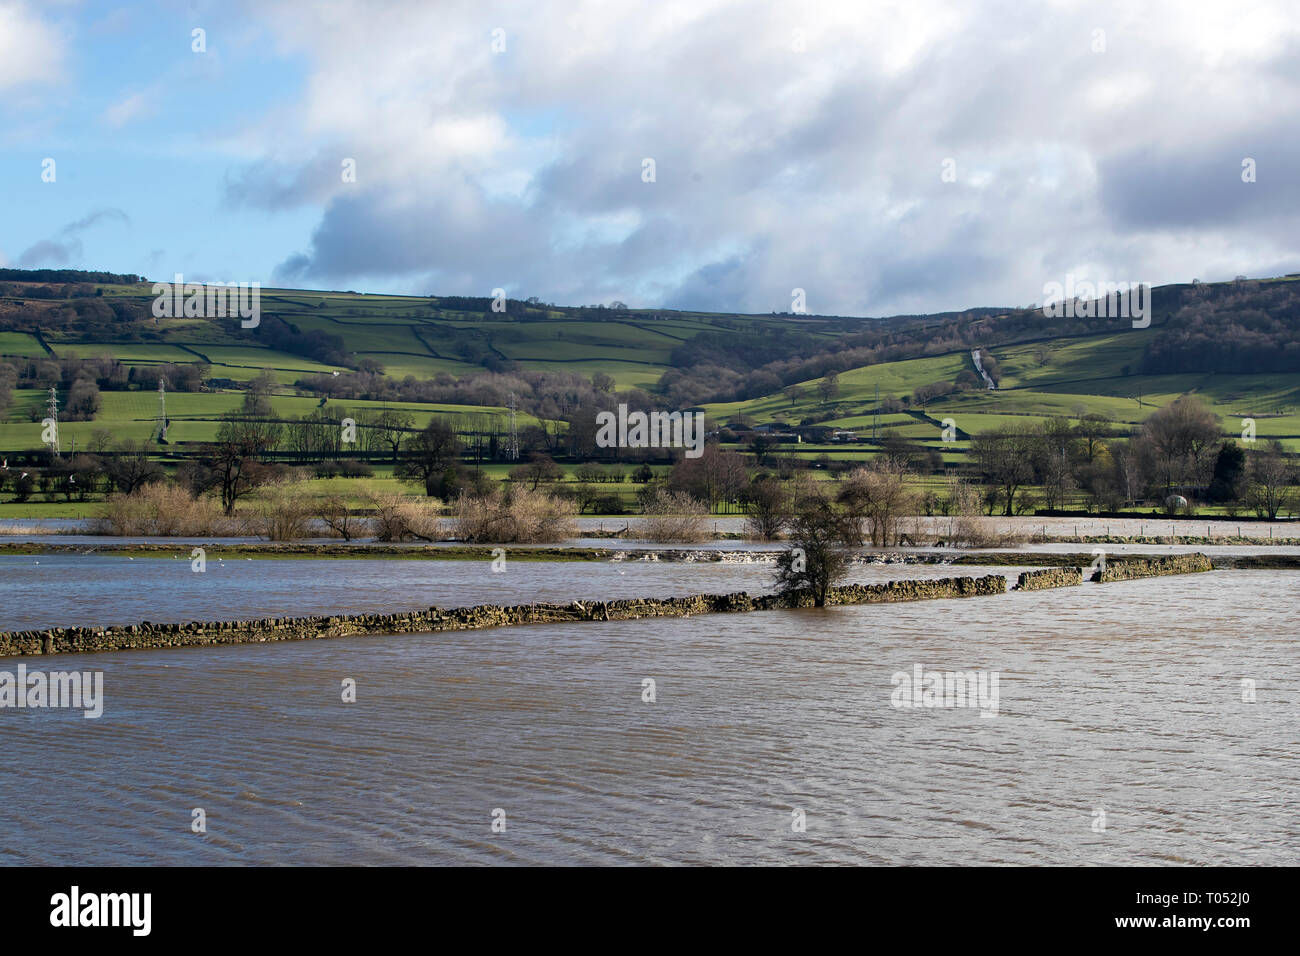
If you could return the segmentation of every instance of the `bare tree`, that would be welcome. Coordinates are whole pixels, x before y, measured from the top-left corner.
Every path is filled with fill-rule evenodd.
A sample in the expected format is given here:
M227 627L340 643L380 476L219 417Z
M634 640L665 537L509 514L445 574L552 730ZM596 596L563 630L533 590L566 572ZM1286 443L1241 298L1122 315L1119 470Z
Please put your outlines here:
M367 426L371 433L380 444L389 449L393 461L397 462L402 442L406 439L413 426L413 418L407 413L388 408L384 408L370 415Z
M838 374L833 371L825 375L823 379L819 382L817 388L823 403L829 403L838 393L840 388L839 383Z
M394 471L396 477L423 483L427 497L438 496L440 482L446 473L454 467L461 451L461 444L453 427L439 418L433 418L425 428L409 436L404 444L406 455L398 464Z
M1165 496L1171 494L1175 486L1184 484L1207 485L1222 434L1216 415L1199 398L1185 394L1169 405L1156 411L1144 423L1134 443L1152 484L1161 487Z
M125 494L129 494L146 484L161 480L164 475L162 467L150 459L148 446L145 442L128 440L120 446L117 454L106 459L104 469L113 487Z
M889 547L897 544L900 532L900 518L915 512L917 505L916 495L909 489L906 470L893 461L879 459L855 471L846 479L839 492L838 499L845 506L860 541L865 524L874 547Z
M272 407L270 398L278 384L273 372L268 369L263 369L258 375L249 381L243 400L242 411L243 415L265 417L272 415Z
M806 498L792 519L790 533L791 549L778 556L776 574L778 589L784 593L810 592L816 607L825 606L831 587L846 574L848 563L844 541L854 533L847 525L852 521L835 511L831 503L822 496Z
M682 458L674 467L668 481L669 490L682 491L711 505L721 501L729 501L739 498L745 487L747 481L743 456L733 452L722 451L717 444L708 444L698 458Z
M1246 497L1247 503L1257 515L1274 521L1283 510L1294 508L1296 500L1296 473L1283 456L1283 449L1280 442L1273 440L1262 449L1251 453L1250 481Z
M528 461L511 469L509 473L510 480L522 483L529 482L530 490L535 491L542 482L555 482L561 480L564 475L564 470L548 455L536 452L531 454Z
M751 482L745 494L747 510L746 527L751 534L764 540L773 540L778 537L790 518L791 502L790 490L779 480L770 476L762 476Z
M1033 427L1025 426L980 434L973 439L971 449L977 466L983 476L1001 491L1001 496L1005 503L1005 516L1015 515L1016 494L1034 478L1033 455L1036 438Z
M228 516L233 514L237 500L265 482L269 477L267 468L256 459L278 441L275 430L266 427L266 423L250 420L223 422L218 430L215 443L209 446L201 464L204 470L196 473L196 491L205 485L219 488L223 511Z
M331 495L320 502L318 516L328 529L346 541L350 541L364 529L364 520L354 513L349 507L346 499L340 495Z
M1110 436L1114 424L1109 417L1101 413L1094 413L1079 415L1076 431L1079 437L1082 453L1089 463L1094 461L1099 451L1103 446L1104 439Z

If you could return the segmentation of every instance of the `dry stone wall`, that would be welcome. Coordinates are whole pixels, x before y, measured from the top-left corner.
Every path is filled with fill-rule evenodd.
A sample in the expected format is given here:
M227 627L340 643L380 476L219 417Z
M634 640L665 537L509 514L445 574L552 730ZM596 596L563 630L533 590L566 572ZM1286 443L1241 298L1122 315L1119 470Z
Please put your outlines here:
M812 596L806 593L752 595L739 593L659 599L631 599L560 604L540 603L510 606L487 605L387 614L324 616L246 620L56 628L47 630L0 633L0 657L298 640L378 634L421 633L539 623L630 620L648 617L677 617L711 613L728 613L812 606ZM930 580L905 580L876 585L850 585L832 589L827 604L844 605L923 600L1000 594L1006 592L1006 578L1000 574L981 577L958 577Z
M1048 589L1069 586L1081 585L1083 581L1082 569L1078 567L1062 567L1036 570L1020 573L1015 589L1020 591Z
M1195 553L1141 560L1127 560L1120 558L1112 558L1105 563L1104 567L1093 573L1091 581L1106 583L1166 575L1204 572L1213 570L1213 566L1209 558L1203 554Z
M485 605L398 613L153 624L149 623L102 627L73 627L0 633L0 657L301 640L351 636L423 633L539 623L633 620L648 617L683 617L696 614L729 613L807 607L815 604L809 592L758 595L738 593L658 599L630 599L559 604L539 603L509 606ZM834 587L828 595L828 605L852 605L987 596L1007 593L1007 578L1002 574ZM1114 559L1090 577L1092 581L1107 582L1213 570L1210 559L1200 553L1148 559ZM1038 569L1020 574L1017 590L1033 590L1078 585L1083 577L1080 567Z

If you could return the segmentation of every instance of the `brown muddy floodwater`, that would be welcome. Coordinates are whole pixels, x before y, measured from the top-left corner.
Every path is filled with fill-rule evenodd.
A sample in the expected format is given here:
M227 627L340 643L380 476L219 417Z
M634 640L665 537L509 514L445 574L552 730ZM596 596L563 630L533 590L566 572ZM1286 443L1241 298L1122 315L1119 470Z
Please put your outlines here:
M7 863L172 864L587 863L1300 864L1300 652L1299 576L1286 572L1221 572L965 600L241 646L22 659L28 669L103 671L104 714L93 720L74 710L0 709L0 859ZM225 577L181 574L159 563L85 556L44 577L8 557L0 565L4 614L33 626L78 618L178 620L192 617L308 613L313 607L463 604L526 592L564 597L760 589L770 571L755 566L661 565L619 570L612 565L521 564L502 576L459 562L248 562ZM895 708L893 676L914 669L998 674L997 714L984 718L976 708ZM984 571L975 568L862 568L863 580ZM195 807L206 812L207 834L190 832ZM356 702L341 700L344 679L356 681ZM654 679L655 701L642 700L646 678ZM493 832L494 811L504 811L505 832Z

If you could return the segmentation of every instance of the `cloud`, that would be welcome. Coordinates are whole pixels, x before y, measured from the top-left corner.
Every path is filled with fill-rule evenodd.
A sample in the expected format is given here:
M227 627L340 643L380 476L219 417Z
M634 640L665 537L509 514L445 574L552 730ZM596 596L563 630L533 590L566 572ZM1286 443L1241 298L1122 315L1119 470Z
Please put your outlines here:
M130 218L123 210L115 208L102 208L91 212L85 216L63 227L60 234L65 236L81 232L101 222L117 222L130 225Z
M79 259L82 253L82 243L75 239L63 242L47 239L38 241L20 254L17 265L21 268L33 268L43 266L62 266Z
M149 95L142 93L136 93L127 96L106 108L103 117L105 122L112 128L118 128L143 115L151 109Z
M1190 228L1213 225L1257 231L1271 226L1290 231L1300 204L1300 179L1291 172L1300 168L1300 144L1289 130L1256 130L1248 137L1236 136L1172 148L1149 148L1106 158L1099 167L1101 200L1113 218L1135 228ZM1249 162L1251 173L1248 180L1244 176Z
M65 56L64 41L55 28L41 19L30 4L16 0L0 0L0 92L36 83L54 81L62 78Z
M64 226L55 237L40 240L22 252L16 263L22 268L74 265L82 261L84 247L79 234L102 222L117 222L129 225L130 220L126 213L117 208L105 208L90 212L85 216Z
M231 172L226 200L269 211L319 208L319 219L302 248L287 251L276 274L347 287L373 282L410 291L485 294L494 287L551 300L765 311L789 309L792 288L804 288L812 312L875 315L1036 301L1046 281L1075 276L1161 282L1259 272L1259 263L1300 264L1300 237L1286 227L1300 201L1294 131L1300 102L1300 34L1279 3L1245 0L1229 9L1208 0L1153 0L1139 9L1066 1L1031 8L1003 0L747 4L726 0L545 4L450 2L435 9L344 1L318 16L294 1L253 8L284 53L308 64L300 101L265 118L263 158ZM1260 182L1242 185L1239 162L1247 155L1259 159ZM356 183L339 176L342 159L356 159ZM493 53L492 30L504 29L505 51ZM645 159L654 159L654 182L642 180ZM955 182L940 176L948 158L955 164Z

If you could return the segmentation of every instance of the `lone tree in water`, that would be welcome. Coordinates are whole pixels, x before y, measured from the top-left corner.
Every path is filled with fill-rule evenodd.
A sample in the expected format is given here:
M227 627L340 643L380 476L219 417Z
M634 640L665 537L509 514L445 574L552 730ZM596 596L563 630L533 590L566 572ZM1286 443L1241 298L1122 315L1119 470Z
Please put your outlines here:
M856 533L851 520L837 512L829 501L817 495L802 501L790 524L791 549L777 557L777 589L784 593L807 591L813 598L815 606L825 606L830 589L845 574L848 564L845 545Z

